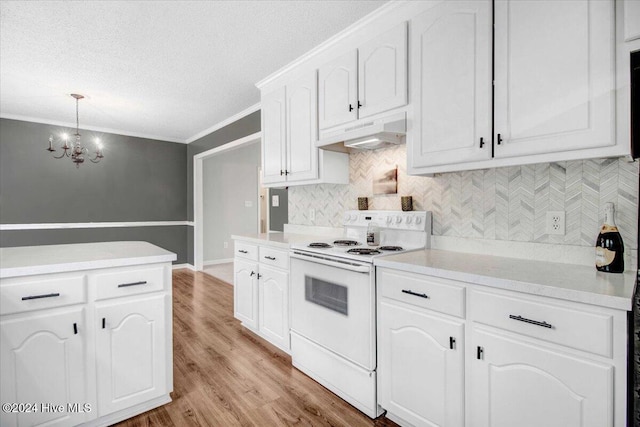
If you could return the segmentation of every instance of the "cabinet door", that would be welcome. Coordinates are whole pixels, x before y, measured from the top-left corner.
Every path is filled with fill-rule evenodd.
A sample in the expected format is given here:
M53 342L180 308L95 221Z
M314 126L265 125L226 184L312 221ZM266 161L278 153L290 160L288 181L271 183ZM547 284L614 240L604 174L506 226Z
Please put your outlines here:
M96 357L98 412L101 416L136 405L167 394L166 365L166 353L172 349L166 349L165 304L165 294L142 298L132 298L96 305Z
M285 127L286 115L286 109L285 88L284 87L271 93L262 96L261 101L262 127L262 168L263 178L262 182L265 184L277 182L284 182L286 179L284 173L286 162L286 155L285 151L286 141L286 131Z
M469 417L476 427L605 427L613 425L613 367L574 356L557 352L535 345L482 330L474 326L470 384L471 388L468 394L471 400ZM479 360L477 350L479 346L483 350Z
M262 265L260 265L260 278L258 282L260 307L259 313L260 323L260 331L272 342L278 346L285 349L289 349L289 344L288 299L289 301L288 285L289 275L284 271Z
M545 0L535 1L495 0L495 157L508 157L610 146L615 144L614 71L614 0Z
M491 158L491 47L491 0L442 2L426 11L413 20L411 26L412 66L413 131L412 137L408 138L410 166L420 167L485 160Z
M319 68L318 73L319 95L319 128L323 130L335 126L352 121L357 119L357 51L354 50L342 56L341 56Z
M315 144L317 137L317 104L316 73L314 72L305 77L287 85L286 94L287 103L286 107L287 145L287 181L298 181L314 179L318 178L318 149Z
M235 259L234 262L234 315L237 319L241 320L244 326L255 329L258 327L258 291L257 282L258 264L254 262L248 262L243 260Z
M382 300L380 304L378 358L378 384L379 404L393 414L416 426L441 426L460 427L464 426L464 326L462 322L454 321L422 311L413 310Z
M358 118L362 118L406 105L407 101L407 25L405 21L402 24L362 45L358 50Z
M6 403L22 403L37 404L37 412L6 413L2 411L0 421L1 426L33 426L45 424L49 426L70 426L79 424L85 421L85 413L70 411L68 404L80 403L80 407L89 400L85 387L86 379L86 341L87 333L84 320L84 308L75 308L61 309L45 314L34 314L14 320L4 320L0 322L1 337L0 344L1 402ZM40 404L48 403L51 407L61 405L63 409L59 411L44 411Z

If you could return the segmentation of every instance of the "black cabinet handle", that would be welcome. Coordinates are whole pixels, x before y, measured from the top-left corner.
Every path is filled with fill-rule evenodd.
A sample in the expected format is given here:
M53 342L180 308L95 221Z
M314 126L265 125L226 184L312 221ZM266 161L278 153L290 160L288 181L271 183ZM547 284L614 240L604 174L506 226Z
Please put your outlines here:
M349 105L349 112L353 111L354 108L353 107L350 103Z
M357 108L359 109L363 106L359 100L358 99Z
M430 297L427 294L415 292L411 290L407 290L403 289L402 292L408 294L415 296L416 296L427 299Z
M245 250L239 250L238 252L241 253L246 254L249 252Z
M259 279L264 275L262 275L258 273L257 275L257 279Z
M255 275L256 274L253 270L250 274L250 277Z
M270 260L275 261L276 259L275 257L269 256L264 256L264 258Z
M519 315L509 315L509 318L515 320L527 323L546 328L552 328L554 327L550 324L544 321L538 321L525 318Z
M78 333L77 323L75 323L73 324L74 334L76 334Z
M484 351L483 347L479 346L477 346L477 358L478 360L482 360L483 359L483 355Z
M483 147L485 144L483 137L480 137L480 148L484 148Z
M284 175L284 170L280 170L280 176Z
M49 294L35 295L22 297L22 300L30 300L46 298L56 297L60 296L60 293L51 293Z
M106 327L106 318L102 318L102 329L105 329Z
M287 170L283 171L285 172L285 176L288 176L290 173L291 172Z
M454 347L456 343L456 339L454 337L450 337L449 343L450 345L450 349L454 349Z
M500 145L501 145L501 144L503 140L501 136L502 135L498 133L497 136L497 144Z
M143 285L147 284L147 281L137 281L139 282L135 282L120 284L119 283L118 288L124 287L128 287L133 286Z

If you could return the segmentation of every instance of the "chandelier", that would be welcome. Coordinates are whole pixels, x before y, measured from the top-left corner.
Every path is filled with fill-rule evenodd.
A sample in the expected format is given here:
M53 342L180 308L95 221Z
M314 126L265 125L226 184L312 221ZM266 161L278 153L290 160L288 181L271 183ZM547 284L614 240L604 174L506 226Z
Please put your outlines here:
M68 134L64 133L60 136L64 144L62 145L63 153L58 156L54 156L54 158L59 159L69 156L78 169L85 160L85 156L90 152L87 148L82 146L80 139L78 105L79 100L84 98L84 96L79 94L70 94L76 101L76 124L75 141L70 144ZM104 156L102 152L102 145L99 138L95 138L96 150L94 158L88 158L93 163L98 163ZM57 150L53 146L53 137L51 134L48 141L49 145L46 151L53 152Z

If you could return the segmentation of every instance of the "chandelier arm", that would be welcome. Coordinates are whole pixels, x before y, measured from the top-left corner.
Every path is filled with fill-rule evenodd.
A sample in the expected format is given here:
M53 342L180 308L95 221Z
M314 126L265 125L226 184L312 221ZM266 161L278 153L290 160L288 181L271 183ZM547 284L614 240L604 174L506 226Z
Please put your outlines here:
M60 159L66 156L69 157L69 154L66 152L68 151L66 148L60 156L55 156L54 154L54 158L56 159Z

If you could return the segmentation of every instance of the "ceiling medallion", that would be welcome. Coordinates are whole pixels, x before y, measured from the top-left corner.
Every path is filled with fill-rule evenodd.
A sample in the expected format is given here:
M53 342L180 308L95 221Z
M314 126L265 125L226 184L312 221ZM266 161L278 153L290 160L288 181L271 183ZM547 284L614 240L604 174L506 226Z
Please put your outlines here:
M84 98L84 96L79 94L70 94L76 101L76 125L75 142L69 144L69 139L68 134L64 133L60 136L64 143L61 148L65 151L59 156L54 156L54 158L59 159L65 157L71 157L72 162L79 168L79 165L85 161L85 156L90 152L87 148L82 146L80 139L78 105L79 100ZM96 150L94 159L88 158L93 163L98 163L104 156L102 152L102 144L98 138L95 138ZM46 151L53 152L57 150L53 146L53 136L50 136L48 141L49 145Z

